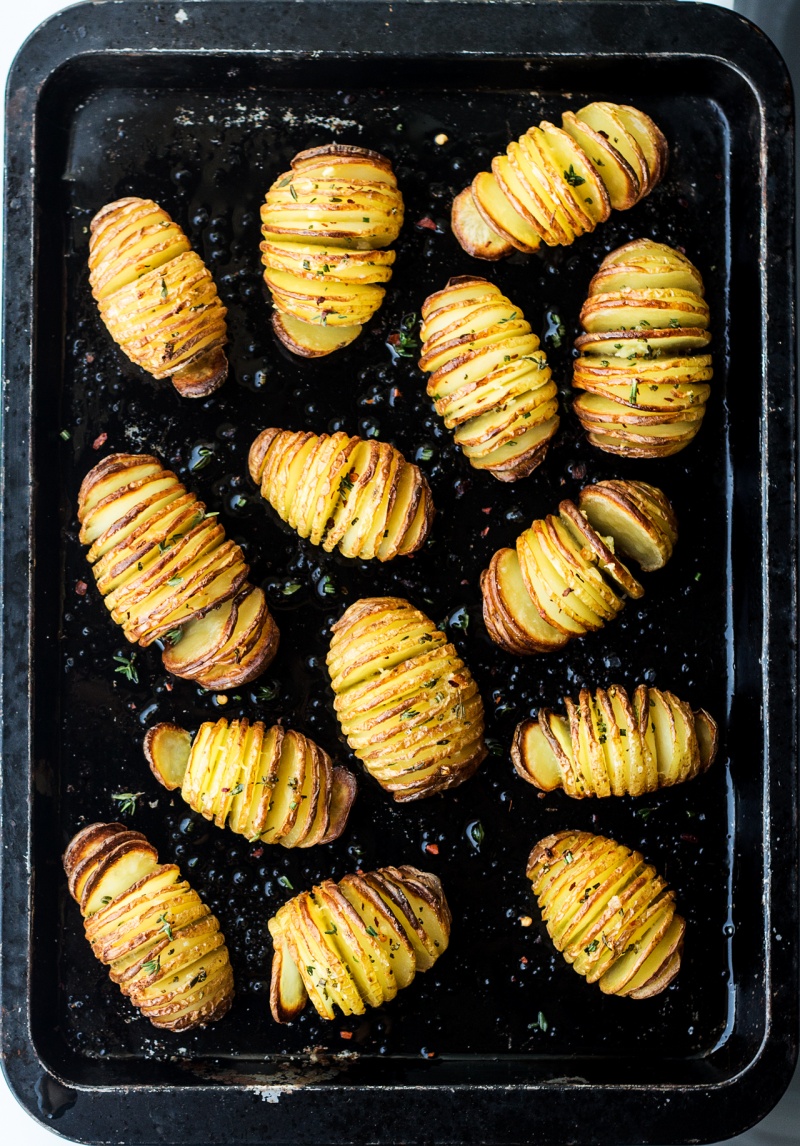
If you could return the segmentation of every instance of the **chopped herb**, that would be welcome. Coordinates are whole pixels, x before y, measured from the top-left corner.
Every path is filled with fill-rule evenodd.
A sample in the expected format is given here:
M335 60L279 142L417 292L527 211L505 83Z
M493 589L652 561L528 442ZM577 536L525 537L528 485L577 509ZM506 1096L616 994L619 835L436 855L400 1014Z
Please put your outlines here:
M142 792L127 792L123 793L112 794L111 799L119 805L119 810L120 814L133 814L137 808L137 801L145 794Z
M257 690L257 696L259 700L267 702L274 700L279 695L280 687L276 681L271 683L259 686Z
M567 865L571 864L573 861L573 855L571 850L566 850L563 855L564 861Z
M629 399L632 404L637 404L638 400L638 380L634 380L631 386Z
M408 313L402 317L398 330L389 335L387 342L394 353L397 357L406 358L413 358L419 345L415 329L417 318L417 313Z
M247 503L246 497L239 495L236 499L234 503L234 508L240 508L244 507Z
M432 678L432 679L423 683L422 687L426 689L433 688L437 682L437 678Z
M109 904L112 900L112 895L104 895L101 900L101 904L104 906Z
M680 328L680 320L677 318L673 318L669 320L669 326L673 328Z
M362 222L363 220L366 224L367 223L370 221L369 217L362 217Z
M205 446L200 446L197 450L197 459L190 467L193 473L201 470L207 466L211 460L213 453L209 447Z
M694 577L694 581L699 581L701 578L702 574L701 572L697 572Z
M292 183L290 183L289 186L290 195L294 201L298 201L298 197L295 189Z
M177 575L167 580L167 585L171 587L175 587L183 582L183 576Z
M244 789L242 783L237 783L233 789L231 794L234 796L240 794Z
M312 965L308 966L306 966L306 972L311 976L313 976L315 972L315 967Z
M160 954L153 959L149 960L143 964L143 970L149 974L157 974L160 970Z
M327 574L320 579L319 587L324 595L335 595L337 591L336 586Z
M171 647L173 647L177 645L183 637L183 629L178 628L171 630L167 633L165 638Z
M334 935L337 934L337 928L335 923L331 923L331 928L324 931L324 934Z
M192 978L189 984L190 989L197 985L197 984L205 981L207 977L206 969L202 968L197 975Z
M485 836L485 830L480 820L476 820L467 827L468 834L471 841L476 847L480 847L484 840Z
M287 876L283 875L278 877L277 882L282 886L290 890L293 890L293 886L291 882Z
M569 185L573 187L577 187L585 183L585 178L577 174L572 163L569 168L563 172L564 178Z
M487 747L491 755L496 756L504 756L504 749L502 744L498 739L488 738L485 741Z
M339 493L344 499L352 491L354 484L354 480L352 476L352 470L351 473L347 474L340 480L339 487Z
M640 320L639 325L640 327L645 328L650 328L651 324L646 320Z
M584 952L589 955L594 953L598 948L600 944L599 939L594 939L584 948Z
M517 318L519 312L513 311L509 316L502 318L498 320L498 324L504 324Z
M378 937L378 933L373 927L368 925L366 928L367 932L371 937L376 938Z
M290 173L281 180L276 184L276 189L280 189L284 188L292 182L293 177L293 173Z
M283 596L290 596L297 592L302 587L300 582L287 582L281 590Z
M67 429L62 429L59 434L60 438L65 441L71 440L71 434Z
M584 903L589 897L592 891L597 889L601 885L597 883L593 885L587 885L582 895L577 902Z
M310 270L310 264L309 260L304 260L303 259L302 264L303 269L308 270Z
M434 456L434 451L432 447L428 446L422 446L417 451L416 456L417 460L428 461Z
M161 924L161 929L166 935L169 941L173 941L174 939L172 928L167 918L167 913L165 912L157 918L157 922Z
M459 700L453 707L453 712L458 720L465 720L465 707L463 701Z
M594 200L590 197L585 197L584 201L588 204L592 205Z
M400 719L404 720L406 719L410 719L419 715L419 710L409 709L400 715Z
M642 820L646 821L655 809L651 807L636 809L635 814L641 818Z
M165 278L161 277L161 298L163 299L167 298L167 287L166 283Z
M114 669L115 673L121 674L126 677L129 681L135 684L139 683L138 673L135 665L136 653L134 652L129 659L121 655L114 655L113 659L118 662L118 666Z

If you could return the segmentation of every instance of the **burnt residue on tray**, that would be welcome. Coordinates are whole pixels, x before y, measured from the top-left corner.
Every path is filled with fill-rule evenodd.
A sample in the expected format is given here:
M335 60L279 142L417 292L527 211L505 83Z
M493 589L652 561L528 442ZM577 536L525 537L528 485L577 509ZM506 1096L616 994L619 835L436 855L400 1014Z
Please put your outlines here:
M227 1019L198 1034L161 1037L131 1009L88 950L77 909L63 892L57 1024L69 1047L88 1058L258 1059L317 1046L409 1061L433 1055L583 1057L674 1059L707 1053L722 1037L730 1016L729 808L725 733L731 683L728 615L726 401L726 215L725 126L711 101L688 95L638 100L664 129L673 150L667 178L643 203L568 247L490 264L469 259L448 231L450 200L515 134L608 92L548 93L242 90L234 96L186 90L118 90L93 96L74 110L60 203L67 227L63 399L50 448L58 457L64 589L60 650L58 800L61 846L84 822L121 818L157 844L163 862L175 861L219 916L231 950L238 997ZM164 673L158 651L128 648L104 608L77 538L76 493L86 470L110 451L153 452L207 502L247 554L254 582L264 586L282 634L279 656L260 681L218 697ZM646 462L620 460L588 447L569 406L572 345L589 280L606 252L639 235L682 247L705 276L714 335L715 375L706 420L694 444L672 459ZM358 596L405 595L447 630L474 673L484 697L491 754L473 780L441 797L399 807L365 775L339 735L324 663L331 624ZM406 219L385 304L352 347L317 362L294 359L273 339L259 261L259 207L266 189L298 150L333 139L378 149L392 159L406 201ZM631 476L661 485L676 507L682 535L668 567L642 578L647 594L603 630L548 656L515 659L489 642L481 620L479 577L494 551L589 481ZM365 1016L324 1023L310 1007L291 1028L274 1025L268 1007L271 948L266 921L287 897L320 879L394 863L413 863L441 876L454 917L450 951L390 1004ZM544 464L528 479L506 486L471 469L432 410L414 356L399 356L388 340L451 275L479 272L502 287L541 335L563 398L562 426ZM359 797L341 841L308 851L256 846L208 824L151 777L140 748L147 727L168 719L192 729L221 715L283 722L309 735L359 775ZM212 271L228 311L230 380L207 401L188 401L134 369L110 341L90 296L86 268L89 220L104 202L128 194L153 197L178 220ZM547 939L523 872L533 842L565 826L597 831L642 850L674 887L688 926L683 968L673 988L649 1002L607 998L573 973ZM508 755L516 722L581 687L642 681L671 689L721 721L720 757L707 777L638 800L572 801L557 792L544 798L515 775ZM431 538L420 554L384 565L349 561L300 541L263 502L247 476L247 447L265 426L348 432L390 440L429 477L438 511ZM120 815L115 793L140 793L135 813ZM127 678L117 657L133 658L135 681Z

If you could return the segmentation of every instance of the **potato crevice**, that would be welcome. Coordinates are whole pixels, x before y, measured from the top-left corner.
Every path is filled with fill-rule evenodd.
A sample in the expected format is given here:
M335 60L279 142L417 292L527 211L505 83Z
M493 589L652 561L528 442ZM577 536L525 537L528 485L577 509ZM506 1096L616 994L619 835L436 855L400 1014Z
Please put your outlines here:
M62 858L71 894L78 903L85 920L85 931L95 956L109 968L110 978L154 1026L171 1031L189 1030L221 1018L229 1010L234 996L233 977L225 941L218 921L173 865L159 865L157 852L141 833L126 829L124 825L97 823L86 826L72 840Z
M376 1007L393 999L398 990L410 984L417 971L427 971L448 947L451 916L439 879L408 865L345 876L338 884L330 879L286 902L268 922L274 945L271 992L271 1010L276 1022L292 1022L310 1000L322 1019L334 1019L337 1007L344 1015L363 1014L368 1006Z
M291 170L279 176L269 190L261 210L263 240L261 247L265 281L274 297L273 327L279 339L291 351L306 358L326 355L351 343L382 303L385 292L382 284L389 280L396 253L383 249L396 240L403 223L403 201L389 160L376 152L348 145L331 144L301 152L292 161Z
M581 831L564 831L550 835L535 845L529 857L527 870L549 934L557 950L589 983L597 982L604 993L644 1000L664 990L679 972L686 921L675 910L674 895L652 865L646 864L641 854L604 837Z
M250 681L266 668L278 649L278 632L262 591L247 581L249 570L240 547L228 539L215 514L207 514L205 505L152 455L113 454L102 460L85 477L78 496L79 539L90 548L88 553L98 588L112 617L122 628L128 641L145 647L157 640L165 642L164 664L169 672L215 689L232 688Z
M224 719L202 724L193 740L187 731L174 724L161 723L148 730L143 749L154 774L167 789L181 788L181 796L193 809L221 828L226 827L254 842L304 848L331 842L341 835L357 790L354 776L346 769L334 765L329 756L310 739L279 724L267 729L261 721L251 722L244 718L230 722Z
M129 197L107 204L92 218L89 256L90 282L101 316L115 342L134 363L158 379L169 377L180 394L187 397L205 397L221 386L227 376L228 365L223 349L227 341L226 310L219 299L215 283L200 257L192 251L183 230L152 200Z
M693 713L690 706L670 692L639 684L631 699L621 686L613 685L607 689L581 690L577 704L570 698L564 698L566 717L554 713L547 707L540 708L537 719L522 721L516 728L510 756L518 775L544 792L560 788L570 797L637 796L689 780L706 771L715 757L718 739L717 724L704 709Z
M455 439L474 468L485 470L500 480L511 482L527 475L540 464L559 425L557 390L540 343L520 309L508 300L497 287L480 277L452 277L445 288L427 298L422 308L422 351L419 368L431 374L426 390L448 429L455 429Z
M433 521L434 507L428 482L417 466L408 462L394 446L373 439L365 440L340 432L319 435L309 432L292 432L273 428L263 431L250 448L249 469L252 478L277 514L303 537L329 552L336 548L345 556L384 561L413 554L424 544Z
M385 597L360 600L350 607L333 627L333 636L327 659L338 718L352 750L373 777L400 802L424 798L462 783L473 774L488 753L484 740L484 711L477 685L455 648L427 617L402 598Z
M534 253L543 242L549 246L568 245L606 220L612 209L627 210L647 195L663 177L668 157L668 145L658 126L646 114L633 107L599 101L563 115L561 129L545 120L508 145L506 153L493 158L490 172L480 172L453 202L451 225L456 238L467 253L485 260L498 260L516 251Z
M580 316L585 333L575 341L580 353L574 364L573 387L584 392L575 398L573 408L593 444L610 453L639 458L667 457L682 450L694 438L703 420L713 372L710 355L706 351L710 340L708 307L703 298L704 286L699 272L683 253L648 239L638 239L608 254L592 282Z

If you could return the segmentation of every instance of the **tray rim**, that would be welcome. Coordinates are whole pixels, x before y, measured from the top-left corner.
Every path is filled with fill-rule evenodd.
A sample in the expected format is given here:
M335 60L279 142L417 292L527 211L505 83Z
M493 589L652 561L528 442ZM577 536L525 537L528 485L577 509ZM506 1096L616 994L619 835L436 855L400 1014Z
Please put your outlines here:
M307 0L300 6L284 0L192 0L154 4L125 0L112 4L79 3L50 18L25 42L9 73L7 97L5 235L6 267L36 265L36 194L27 172L35 168L37 109L48 79L70 62L93 53L203 52L204 56L265 53L307 59L310 49L283 27L284 44L269 42L268 32L256 46L251 24L246 39L226 25L226 14L269 4L274 10L331 9L357 3L374 45L366 50L333 49L328 56L442 54L442 44L433 37L419 49L395 51L379 26L384 16L406 19L380 0ZM427 1082L423 1088L406 1084L285 1086L292 1099L268 1110L279 1134L294 1124L299 1104L305 1118L331 1120L331 1095L369 1096L374 1121L405 1113L408 1092L423 1089L446 1119L454 1092L468 1092L482 1114L466 1141L485 1141L477 1124L493 1110L492 1141L520 1141L518 1121L532 1092L544 1091L549 1111L545 1123L552 1137L569 1131L576 1091L582 1091L582 1111L588 1125L596 1125L608 1100L615 1101L615 1141L640 1141L638 1095L653 1098L661 1125L656 1141L684 1141L682 1125L717 1095L717 1117L712 1135L736 1133L765 1115L788 1084L797 1050L797 948L779 950L767 939L768 970L784 984L767 983L767 1031L758 1055L736 1076L708 1085L588 1085L575 1079L520 1083L509 1086ZM0 686L5 711L24 716L13 729L5 719L2 740L14 750L30 742L31 697L21 685L30 667L32 569L26 558L33 511L33 449L29 431L33 419L35 318L33 275L28 288L13 295L4 289L4 386L2 519L3 653ZM17 767L4 766L2 800L2 940L11 955L2 964L3 1070L14 1094L35 1118L56 1129L37 1108L33 1086L49 1069L40 1058L29 1025L30 968L18 958L22 939L31 946L33 881L30 767L21 768L16 750ZM779 752L796 763L787 787L797 792L796 630L795 401L792 387L789 418L770 417L769 407L762 413L762 461L771 452L787 460L786 493L772 495L769 473L762 467L762 508L767 501L770 540L780 530L792 540L788 576L776 592L764 576L765 694L766 753ZM762 121L762 166L773 189L791 184L792 140L786 138L788 77L777 51L754 26L727 10L684 4L666 57L690 55L713 59L737 70L758 95ZM146 1144L147 1108L160 1095L168 1106L178 1093L191 1093L198 1111L235 1111L243 1091L256 1101L264 1086L205 1084L199 1087L133 1085L98 1087L60 1082L81 1099L64 1126L87 1142L106 1142L123 1121L136 1129L130 1143ZM766 383L776 387L773 360L785 357L785 377L794 378L792 208L789 196L774 196L762 206L760 242L779 259L768 275L762 264L762 298L769 317L764 344ZM783 807L771 806L778 825L789 837L789 881L767 863L765 896L782 891L782 912L774 911L783 934L797 935L797 800L785 800ZM781 670L790 682L794 722L774 733L769 720L775 670ZM445 4L495 16L500 5L472 0L402 0L422 20ZM758 1083L760 1104L743 1118L730 1114L732 1090ZM687 47L702 12L705 44L736 40L737 58ZM536 58L554 53L548 42L556 16L530 52L512 51L502 37L487 53ZM519 15L564 12L560 0L510 0L502 10L519 9ZM637 0L580 0L584 9L596 6L633 14ZM243 1121L248 1143L268 1119L257 1109ZM147 23L155 12L175 15L182 8L192 13L188 22L163 19L154 32ZM230 38L208 50L204 35L228 31ZM346 1115L331 1141L352 1141ZM789 619L769 606L774 595L789 602ZM676 10L675 0L654 0L647 11ZM779 793L775 776L769 776L765 811ZM631 46L596 55L637 54ZM82 37L64 31L73 24L84 28ZM26 378L25 401L20 401L21 377ZM561 48L562 58L583 54ZM13 617L10 603L24 606ZM778 134L770 147L769 128ZM663 1105L667 1093L676 1101Z

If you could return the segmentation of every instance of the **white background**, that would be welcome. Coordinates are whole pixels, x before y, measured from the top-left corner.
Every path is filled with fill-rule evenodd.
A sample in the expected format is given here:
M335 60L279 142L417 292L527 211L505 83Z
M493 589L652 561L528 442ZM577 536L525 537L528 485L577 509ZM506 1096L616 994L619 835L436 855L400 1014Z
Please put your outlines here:
M3 10L0 26L0 74L4 81L16 52L30 33L46 18L66 6L51 0L24 0L23 4L15 0L3 0ZM50 1130L33 1121L24 1109L20 1107L8 1089L4 1079L0 1079L0 1125L3 1141L10 1146L53 1146L57 1139ZM757 1146L757 1143L770 1141L768 1124L763 1124L764 1134L747 1135L735 1140L740 1146ZM779 1133L773 1142L800 1142L800 1124L792 1138L785 1138ZM733 8L733 0L717 0L722 7Z

